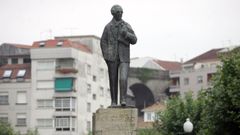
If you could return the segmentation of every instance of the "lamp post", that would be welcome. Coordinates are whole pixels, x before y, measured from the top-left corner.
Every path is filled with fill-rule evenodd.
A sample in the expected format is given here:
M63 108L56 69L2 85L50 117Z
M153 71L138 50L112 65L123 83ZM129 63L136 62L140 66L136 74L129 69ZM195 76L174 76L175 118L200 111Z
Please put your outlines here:
M193 124L191 123L189 118L187 118L185 123L183 125L184 132L189 133L190 134L193 130Z

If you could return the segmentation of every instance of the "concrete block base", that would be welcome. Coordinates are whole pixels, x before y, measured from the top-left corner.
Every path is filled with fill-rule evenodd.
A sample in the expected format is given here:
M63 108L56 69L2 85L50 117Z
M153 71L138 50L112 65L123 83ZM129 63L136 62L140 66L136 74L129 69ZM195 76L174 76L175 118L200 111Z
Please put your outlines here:
M138 112L136 108L108 108L106 109L99 109L93 116L93 135L136 135L137 122L138 116Z

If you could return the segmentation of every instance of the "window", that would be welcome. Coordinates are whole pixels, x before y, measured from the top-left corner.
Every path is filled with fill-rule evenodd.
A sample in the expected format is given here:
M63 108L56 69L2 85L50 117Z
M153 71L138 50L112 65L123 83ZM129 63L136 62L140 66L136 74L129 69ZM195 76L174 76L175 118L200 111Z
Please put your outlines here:
M87 103L87 112L91 112L91 103Z
M100 105L100 108L104 108L104 105Z
M21 78L22 76L23 78L26 72L26 70L24 69L22 69L18 71L17 76L18 77L20 77Z
M0 116L0 122L8 123L8 114L6 113L1 113Z
M0 60L0 65L4 65L8 63L8 62L7 58L3 58L3 56Z
M55 107L56 111L75 111L75 108L76 98L70 97L66 97L68 98L56 98L55 101Z
M12 70L5 70L3 76L3 78L10 78L12 73Z
M37 107L43 109L53 108L53 100L51 99L40 99L38 100L37 101Z
M215 73L208 73L207 76L207 81L209 85L210 85L213 77Z
M27 97L26 92L17 92L17 104L27 104Z
M75 117L67 116L56 116L55 121L55 125L56 131L75 131L76 119Z
M91 131L91 121L87 121L87 131Z
M53 127L53 119L37 119L37 127Z
M31 63L31 59L29 58L24 58L23 61L23 63Z
M152 116L150 112L146 112L147 116L147 121L151 121L152 120Z
M26 114L24 113L21 113L17 114L17 126L26 126L27 125L26 122Z
M87 74L89 74L90 76L91 72L91 65L87 64Z
M56 78L55 81L55 91L59 92L72 91L73 89L73 78Z
M0 105L8 105L9 104L8 101L8 92L1 92L0 95Z
M199 84L203 83L203 77L201 76L197 76L197 83Z
M44 47L45 46L45 42L40 42L39 45L39 47Z
M102 87L100 87L100 96L104 96L104 88Z
M93 94L92 96L93 100L96 100L96 94Z
M37 69L44 70L50 70L53 69L51 70L55 69L54 61L48 60L43 60L45 61L41 60L43 61L38 61L37 68Z
M96 80L97 80L95 75L93 75L93 81L96 82Z
M58 41L57 43L57 47L61 47L63 45L63 41Z
M12 64L18 64L18 59L16 58L12 58Z
M188 85L189 83L189 78L184 78L184 85Z
M87 93L91 93L91 84L87 84Z

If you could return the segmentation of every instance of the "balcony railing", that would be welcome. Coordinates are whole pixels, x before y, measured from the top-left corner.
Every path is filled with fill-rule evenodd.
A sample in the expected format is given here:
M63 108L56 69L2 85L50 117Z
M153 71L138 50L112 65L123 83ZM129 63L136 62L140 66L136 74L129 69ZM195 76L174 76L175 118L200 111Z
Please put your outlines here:
M56 71L63 74L76 73L78 72L77 68L76 68L74 59L58 59L56 63L57 67L56 65Z

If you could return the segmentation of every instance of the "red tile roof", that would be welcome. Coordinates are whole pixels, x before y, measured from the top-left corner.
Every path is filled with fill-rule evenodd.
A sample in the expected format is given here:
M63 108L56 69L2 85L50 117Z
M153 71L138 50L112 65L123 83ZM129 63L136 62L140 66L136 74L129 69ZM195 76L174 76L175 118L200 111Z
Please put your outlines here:
M155 59L154 61L162 67L167 70L172 71L177 70L181 70L181 63L179 62L167 61L159 60Z
M8 65L4 65L0 67L0 78L2 78L5 70L12 70L11 77L9 78L13 79L16 79L17 77L18 71L22 69L26 69L26 72L24 76L24 79L31 79L31 64L6 64Z
M213 49L202 54L192 59L191 59L184 63L185 64L193 63L206 61L217 60L218 60L218 52L224 48L219 48L217 49Z
M87 46L82 44L78 42L73 42L69 40L58 40L53 39L49 40L43 41L38 41L33 43L32 48L56 48L60 47L56 44L58 44L58 42L62 42L61 48L62 47L68 47L75 48L88 53L91 53L91 51ZM44 43L44 47L40 47L41 45L39 44Z

